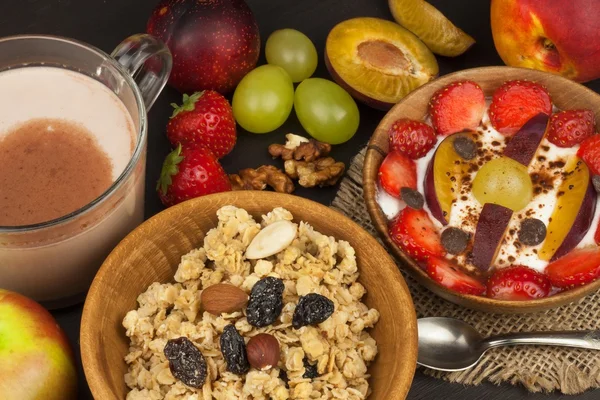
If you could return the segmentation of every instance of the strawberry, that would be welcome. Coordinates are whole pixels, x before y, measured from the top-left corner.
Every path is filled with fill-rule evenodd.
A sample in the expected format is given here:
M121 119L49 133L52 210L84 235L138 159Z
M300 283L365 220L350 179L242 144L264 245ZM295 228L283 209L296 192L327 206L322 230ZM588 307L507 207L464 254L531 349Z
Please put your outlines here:
M175 109L167 126L167 136L172 145L176 146L180 143L185 146L191 144L200 144L211 150L217 158L221 158L232 150L236 142L236 125L231 106L225 97L215 91L208 90L201 92L196 92L190 96L183 94L183 105L171 104Z
M537 114L544 113L550 116L552 112L552 103L551 98L547 90L539 84L528 81L514 80L516 81L507 81L494 92L489 109L489 114L492 125L497 131L507 136L511 136L518 132L524 124Z
M200 146L184 148L179 144L177 148L168 155L164 161L160 177L157 184L157 190L162 201L165 206L171 206L189 199L213 193L222 192L231 190L231 185L227 175L212 152L207 148Z
M406 253L418 262L425 261L431 257L440 257L445 255L445 251L441 243L440 236L428 215L423 209L416 210L406 206L398 215L395 219L391 221L388 230L390 236L395 243Z
M433 147L436 141L436 136L434 130L428 125L422 122L408 119L399 119L393 123L389 131L389 137L390 149L401 153L412 159L417 159L422 157L428 153Z
M552 143L560 147L571 147L582 142L585 139L591 136L595 133L595 120L593 112L589 110L566 110L552 115L549 124L547 135L548 140Z
M547 276L527 267L518 265L496 270L487 283L487 297L503 300L523 301L537 299L545 297L550 293L551 288L551 284Z
M452 261L444 258L432 257L427 262L427 272L429 277L441 285L453 291L464 294L477 295L482 295L485 290L485 286L478 280L461 270L459 266Z
M600 247L587 247L585 248L576 249L548 265L546 272L552 284L557 287L562 288L566 288L584 285L591 282L600 277Z
M596 175L600 175L600 135L594 135L589 137L582 142L578 151L577 154L580 158L584 160L591 172Z
M417 187L416 166L414 162L397 151L393 151L386 156L379 169L378 176L381 185L386 192L395 197L400 197L400 191L402 187L408 187L415 190Z
M595 243L598 245L600 245L600 223L599 223L594 236Z
M479 126L485 111L486 105L484 92L478 84L472 81L457 81L437 91L430 100L429 108L433 126L438 134L447 135L467 130L474 130Z

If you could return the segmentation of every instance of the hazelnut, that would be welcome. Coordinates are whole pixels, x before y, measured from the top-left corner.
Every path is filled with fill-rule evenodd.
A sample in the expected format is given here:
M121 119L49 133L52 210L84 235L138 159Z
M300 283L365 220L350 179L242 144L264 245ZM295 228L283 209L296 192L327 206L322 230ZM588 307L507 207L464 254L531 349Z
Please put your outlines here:
M273 335L262 333L251 338L246 346L248 360L251 366L259 370L264 371L270 369L278 364L280 356L280 348L278 340Z
M244 291L237 287L232 285L219 283L208 287L201 292L201 303L204 310L214 315L219 315L222 313L230 313L243 310L242 309L247 305L249 297Z

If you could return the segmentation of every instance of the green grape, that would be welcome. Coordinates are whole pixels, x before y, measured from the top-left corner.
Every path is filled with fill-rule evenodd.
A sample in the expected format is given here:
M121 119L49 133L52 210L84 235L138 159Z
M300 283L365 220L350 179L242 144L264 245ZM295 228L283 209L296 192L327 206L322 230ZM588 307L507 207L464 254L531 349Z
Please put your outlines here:
M507 157L502 157L490 161L483 165L477 173L472 185L472 190L475 197L481 204L492 203L512 209L514 211L519 211L529 204L533 195L533 187L531 179L528 173L527 167L514 160Z
M265 53L268 64L277 65L285 69L291 77L292 81L296 83L308 78L314 73L317 67L318 59L316 48L310 39L302 33L293 29L282 29L274 32L270 35L266 43Z
M273 65L263 65L253 70L244 77L235 90L232 101L233 114L240 126L251 133L264 133L271 132L280 127L288 118L293 106L294 96L293 84L289 76L283 68Z
M331 81L319 78L311 78L304 81L298 85L294 99L294 107L298 118L303 127L311 136L320 141L332 144L338 144L343 143L352 138L358 129L360 117L357 105L353 98L343 88Z

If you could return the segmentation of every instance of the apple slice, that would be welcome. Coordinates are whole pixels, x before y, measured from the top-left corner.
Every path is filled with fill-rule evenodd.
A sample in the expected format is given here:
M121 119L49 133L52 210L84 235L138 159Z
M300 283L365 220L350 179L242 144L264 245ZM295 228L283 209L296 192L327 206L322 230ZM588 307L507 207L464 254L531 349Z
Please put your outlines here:
M504 151L504 156L508 157L526 166L528 166L535 155L541 141L544 136L549 120L549 116L543 113L539 113L528 121L511 139Z
M433 217L440 221L443 225L447 225L449 218L453 200L457 197L462 176L468 173L469 163L460 156L454 149L454 141L460 137L466 137L475 141L475 136L467 132L454 134L449 136L441 142L436 151L428 166L425 178L424 185L425 198L429 209Z
M553 261L569 253L583 238L590 228L596 208L596 194L592 184L588 167L580 158L574 156L568 159L565 169L567 176L559 188L559 195L549 223L547 229L548 234L538 254L541 260Z
M496 204L486 203L481 211L474 236L472 255L472 263L477 267L483 271L487 271L492 264L497 255L502 239L505 234L513 213L511 209Z

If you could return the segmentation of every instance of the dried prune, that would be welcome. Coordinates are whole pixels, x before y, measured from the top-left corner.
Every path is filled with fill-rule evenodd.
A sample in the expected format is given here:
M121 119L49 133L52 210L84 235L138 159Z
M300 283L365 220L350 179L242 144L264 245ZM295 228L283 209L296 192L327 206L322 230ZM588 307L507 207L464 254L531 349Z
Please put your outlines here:
M410 207L414 209L418 210L422 208L424 204L424 198L422 194L415 190L411 188L407 187L402 187L400 191L402 200Z
M520 242L528 246L535 246L543 242L546 236L546 226L541 220L533 218L527 218L522 221L520 229L518 236Z
M164 348L164 353L169 363L169 367L171 372L174 377L182 382L189 387L198 388L202 387L205 381L207 374L207 365L203 356L199 350L190 340L185 337L173 339L168 341Z
M454 149L459 156L466 160L470 160L474 158L477 154L477 146L475 142L467 137L462 136L457 138L453 141L453 145Z
M252 288L246 312L247 320L249 324L255 327L265 327L275 322L281 313L283 306L283 300L282 296L284 289L284 285L281 279L273 277L267 277L258 281Z
M281 379L284 383L285 387L289 389L289 379L286 371L282 369L280 369L279 372L279 379Z
M466 232L458 228L453 227L449 227L442 232L441 237L441 242L444 248L451 254L459 254L463 252L466 248L470 239L470 235Z
M318 324L328 319L334 313L334 303L326 297L315 293L311 293L300 297L293 316L292 323L293 328L298 329L304 326Z
M303 359L303 363L305 370L305 371L302 377L304 378L313 379L319 377L318 368L317 370L317 365L312 365L310 364L308 359L306 357Z
M220 338L220 343L221 351L226 362L228 371L241 376L249 371L250 367L247 357L245 342L233 324L230 324L225 327Z

